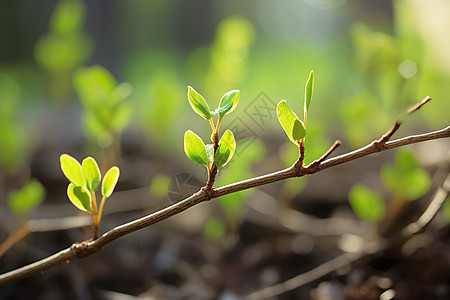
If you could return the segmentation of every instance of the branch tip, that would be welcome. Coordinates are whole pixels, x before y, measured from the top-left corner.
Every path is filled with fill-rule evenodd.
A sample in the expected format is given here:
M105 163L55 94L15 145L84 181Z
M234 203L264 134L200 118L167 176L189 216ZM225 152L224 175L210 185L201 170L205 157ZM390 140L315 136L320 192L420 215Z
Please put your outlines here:
M413 113L419 109L424 105L431 100L431 97L427 96L423 99L423 100L416 104L408 110L408 114L409 114Z

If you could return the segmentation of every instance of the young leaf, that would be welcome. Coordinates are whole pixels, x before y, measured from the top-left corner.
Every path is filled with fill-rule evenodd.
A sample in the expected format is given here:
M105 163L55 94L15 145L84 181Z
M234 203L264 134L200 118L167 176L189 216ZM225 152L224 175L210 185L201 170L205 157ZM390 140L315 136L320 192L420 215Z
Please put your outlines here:
M292 136L294 140L298 141L304 137L305 137L306 131L303 125L300 120L296 119L294 122L293 128L292 131Z
M81 186L77 186L72 183L70 183L67 190L67 194L70 201L79 209L83 211L92 212L92 207L91 196L89 192L85 187Z
M313 93L314 75L314 70L311 70L310 74L305 86L305 90L304 109L305 113L308 111L312 97Z
M190 130L189 130L185 132L184 145L184 150L187 156L193 161L200 164L204 165L208 165L209 161L206 150L206 147L204 143L200 137Z
M216 166L219 168L225 165L229 162L233 155L236 147L236 144L235 139L233 133L229 130L227 130L223 135L221 139L220 140L219 145L216 151L214 161Z
M83 160L81 170L82 170L82 174L84 178L86 181L86 186L89 191L94 192L95 192L100 182L101 175L100 172L99 168L95 160L91 157L88 157Z
M85 180L82 174L81 170L81 166L79 162L74 158L69 155L65 154L64 154L60 156L60 162L61 168L64 174L69 181L75 185L80 186L85 186Z
M206 119L207 120L211 119L212 116L208 105L205 99L196 91L190 86L188 86L188 99L191 106L194 111L202 117Z
M240 95L240 91L238 90L233 90L223 95L220 101L218 109L215 112L219 114L219 118L222 119L224 115L225 115L232 112L235 108L238 102Z
M277 106L277 113L278 119L281 125L285 131L291 141L295 144L301 139L305 136L306 132L302 122L298 118L294 112L289 108L285 100L281 100ZM295 128L295 138L294 135L294 126Z
M353 186L349 194L349 201L352 208L355 213L361 220L374 223L381 221L385 215L385 206L383 198L365 186L366 185L358 184Z
M106 198L110 197L118 181L119 175L120 175L120 171L118 167L114 166L108 170L103 179L101 188L102 196Z
M34 179L32 179L27 183L19 190L12 191L8 196L8 205L11 211L16 215L25 215L36 207L44 200L45 194L45 190L41 183Z

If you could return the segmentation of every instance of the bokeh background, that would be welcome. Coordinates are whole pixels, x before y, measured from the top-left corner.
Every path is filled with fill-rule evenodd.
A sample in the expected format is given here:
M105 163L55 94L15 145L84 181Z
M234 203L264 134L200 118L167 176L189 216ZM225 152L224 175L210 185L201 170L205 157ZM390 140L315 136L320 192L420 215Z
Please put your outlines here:
M284 98L302 116L304 88L310 69L315 71L314 97L307 118L306 163L320 157L337 138L343 142L338 154L365 145L384 134L408 107L429 95L433 99L425 107L407 118L396 137L448 127L450 104L450 3L444 0L357 1L353 0L219 1L89 1L3 1L0 5L0 235L2 241L29 219L65 218L79 214L65 196L67 182L59 168L59 156L65 152L81 160L87 156L94 156L103 169L116 164L122 169L117 191L107 202L101 228L102 232L180 200L202 186L206 180L206 170L188 159L183 152L183 134L189 128L208 141L210 126L190 109L186 95L189 84L206 98L212 108L218 104L222 94L238 88L242 94L236 110L224 119L222 129L232 129L237 139L237 148L233 161L218 174L216 187L284 168L294 163L298 155L296 147L289 143L276 118L275 105ZM396 159L393 151L378 155L306 178L290 180L235 194L194 208L169 220L123 238L106 247L100 254L53 269L0 289L0 299L61 299L125 299L144 295L151 299L234 299L306 271L349 248L338 246L345 234L366 235L376 224L359 221L350 208L348 194L354 184L363 183L390 203L393 192L384 186L380 171L384 162ZM56 252L91 235L90 226L29 234L0 258L0 271L5 272ZM429 199L435 187L440 184L449 146L447 139L408 148L431 179L412 200ZM361 268L341 273L329 281L316 281L283 295L281 299L320 298L321 293L329 293L334 300L348 297L349 276L357 277L361 286L372 277L372 272ZM32 183L24 193L40 205L31 210L11 207L11 194ZM428 284L443 289L443 295L449 295L448 274ZM420 284L409 279L399 283L422 290ZM416 201L410 211L412 216L417 215L422 202ZM344 220L342 227L330 225L329 220ZM438 293L431 288L424 297ZM412 220L401 218L398 225Z

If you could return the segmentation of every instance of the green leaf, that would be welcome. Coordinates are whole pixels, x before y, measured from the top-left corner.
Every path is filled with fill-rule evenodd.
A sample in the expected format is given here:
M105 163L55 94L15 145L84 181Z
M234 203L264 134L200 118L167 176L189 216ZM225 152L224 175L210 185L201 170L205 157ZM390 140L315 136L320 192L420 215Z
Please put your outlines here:
M81 30L82 28L85 16L85 11L86 9L83 1L75 0L65 0L59 2L54 11L50 20L50 27L51 31L57 34L62 35L67 35L75 33Z
M185 132L184 143L184 150L187 156L193 161L200 164L204 165L208 165L209 161L206 150L206 146L200 137L190 130Z
M84 178L86 181L86 186L89 191L94 192L95 192L100 182L101 176L99 168L95 160L91 157L88 157L83 160L82 165L82 174Z
M311 70L310 74L305 86L305 91L304 106L304 110L306 114L308 110L310 105L313 94L314 76L314 70Z
M220 120L225 115L230 113L234 110L237 105L240 95L240 91L238 90L233 90L223 95L220 101L218 109L216 111L219 115Z
M379 222L384 219L385 213L385 204L382 196L374 192L362 184L358 184L353 186L349 194L349 201L352 208L355 213L361 220L373 223Z
M393 192L401 194L406 200L415 200L427 193L431 186L431 180L429 174L422 169L419 162L411 152L407 150L401 149L397 151L395 159L395 164L387 163L382 166L381 171L381 175L384 185Z
M278 119L281 125L292 142L297 145L299 140L305 137L306 131L302 123L297 116L288 106L285 100L281 100L277 106L277 113ZM295 138L294 135L294 125L295 127Z
M231 159L234 153L236 146L235 138L234 137L233 133L229 130L227 130L223 135L219 142L218 148L217 149L215 153L214 161L216 166L219 168L227 164Z
M212 116L208 105L205 99L196 91L190 86L188 86L188 99L191 106L194 111L202 117L206 119L207 120L211 119Z
M87 189L85 187L81 186L77 186L72 183L70 183L67 190L67 194L70 201L79 209L83 211L92 212L92 206L91 195Z
M404 187L403 191L405 195L408 200L414 200L419 198L423 196L430 190L431 186L431 179L428 173L422 169L418 169L413 172L409 173L408 175L404 177L403 182Z
M120 175L120 171L118 167L114 166L108 170L103 179L102 184L101 190L103 197L107 198L110 197L118 181L119 175Z
M420 163L414 155L413 153L407 150L403 149L399 149L396 153L395 161L396 167L399 171L399 175L406 175L417 170L417 169L421 169L421 167Z
M11 211L16 215L24 215L28 213L38 206L44 200L45 194L45 190L41 183L35 179L31 179L29 182L24 185L21 189L10 192L8 196L8 205Z
M60 162L61 168L64 174L69 181L75 185L80 186L85 186L85 180L82 174L81 167L80 163L74 158L67 154L64 154L60 156Z
M292 135L293 139L297 141L305 137L306 131L303 125L300 120L299 121L298 119L294 121L294 123L292 131Z

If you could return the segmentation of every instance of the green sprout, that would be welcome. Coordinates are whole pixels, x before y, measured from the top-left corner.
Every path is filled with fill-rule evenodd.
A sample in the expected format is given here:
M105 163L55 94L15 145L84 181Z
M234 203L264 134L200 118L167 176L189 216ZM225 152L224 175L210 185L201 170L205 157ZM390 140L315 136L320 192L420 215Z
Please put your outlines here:
M188 86L188 100L193 110L203 118L209 122L212 130L211 140L212 144L205 144L200 137L190 130L186 131L184 141L184 149L187 156L193 161L199 164L204 165L208 168L209 178L205 190L211 190L218 168L225 166L231 159L234 153L236 146L236 142L233 133L227 129L219 141L218 135L219 129L224 116L232 112L235 108L239 100L240 94L239 90L233 90L223 95L216 110L211 111L208 104L204 98L196 91L192 87ZM219 117L215 126L212 118L216 115Z
M119 168L115 166L109 169L101 181L101 175L100 170L96 162L92 157L88 157L83 160L81 164L74 158L67 154L62 154L60 158L61 169L66 177L70 182L67 189L67 194L69 199L75 207L81 210L92 214L94 219L94 239L98 238L99 226L106 198L110 197L117 183L120 173ZM97 207L96 196L96 191L101 182L101 192L102 197L99 208Z
M301 153L304 146L304 142L306 134L306 129L307 113L310 106L311 101L313 93L314 75L314 71L312 70L309 75L308 79L305 86L304 109L304 114L303 121L299 119L297 115L291 110L287 104L286 100L282 100L278 103L277 108L277 113L278 119L282 127L286 133L291 142L295 143L299 148ZM302 153L301 155L301 163L303 160Z

